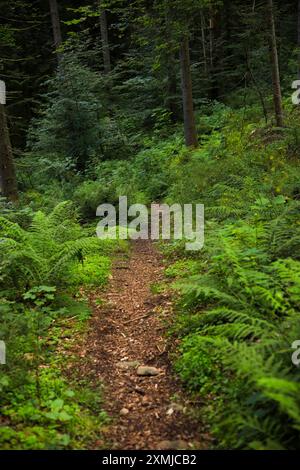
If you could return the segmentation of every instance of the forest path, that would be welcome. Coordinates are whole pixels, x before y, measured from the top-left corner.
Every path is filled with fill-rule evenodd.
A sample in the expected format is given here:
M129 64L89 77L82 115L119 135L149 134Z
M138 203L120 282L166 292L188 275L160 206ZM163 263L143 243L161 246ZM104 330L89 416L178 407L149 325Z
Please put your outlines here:
M104 445L114 449L126 450L179 449L205 448L205 437L199 428L199 424L187 416L186 411L187 400L180 389L179 381L173 376L168 356L169 345L166 336L167 324L172 314L172 304L169 294L151 294L151 286L163 280L163 265L161 257L151 242L140 240L132 243L132 249L129 258L121 257L115 263L110 285L104 296L104 303L99 305L99 300L95 294L90 298L94 313L85 352L90 356L94 375L104 383L104 408L113 421L106 431ZM138 366L147 366L146 371ZM151 373L156 375L138 375Z

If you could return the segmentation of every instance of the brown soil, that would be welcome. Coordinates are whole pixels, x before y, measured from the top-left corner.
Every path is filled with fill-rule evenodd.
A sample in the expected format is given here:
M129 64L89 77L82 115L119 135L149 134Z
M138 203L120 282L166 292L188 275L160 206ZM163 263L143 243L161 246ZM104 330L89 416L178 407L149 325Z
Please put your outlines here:
M205 437L196 421L189 417L187 411L190 407L180 388L180 384L172 373L168 356L170 345L166 335L167 325L172 320L172 304L169 293L151 294L151 287L163 279L163 265L161 257L149 241L137 241L132 244L132 251L129 259L124 258L116 260L110 285L106 293L100 297L105 301L99 305L99 296L92 294L91 301L94 312L84 355L90 359L79 373L88 375L92 372L93 376L104 383L104 408L112 419L105 436L105 443L99 440L96 445L125 450L141 449L146 450L180 448L206 448ZM159 375L150 377L141 377L137 375L137 364L127 364L135 361L141 365L154 367L160 370Z

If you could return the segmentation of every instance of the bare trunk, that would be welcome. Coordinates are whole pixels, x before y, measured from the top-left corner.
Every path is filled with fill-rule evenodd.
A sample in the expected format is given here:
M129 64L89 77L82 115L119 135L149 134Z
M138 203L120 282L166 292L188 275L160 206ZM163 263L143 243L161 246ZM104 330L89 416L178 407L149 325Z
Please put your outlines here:
M275 111L276 123L278 127L283 127L284 125L283 113L282 98L280 78L279 64L278 55L275 24L274 15L273 4L273 0L268 0L269 17L270 27L270 54L272 70L273 91L274 105Z
M205 27L205 18L203 13L201 10L201 32L202 46L204 65L205 74L207 77L208 73L208 68L207 59L206 46Z
M165 58L167 70L166 71L167 79L166 94L165 105L170 113L170 117L172 122L177 122L180 117L180 110L178 109L177 92L177 71L175 53L174 48L174 44L172 40L172 26L173 13L171 8L169 8L166 15L165 19L166 23L166 41L167 49Z
M263 92L260 87L252 70L250 63L248 51L246 53L246 60L247 68L249 75L258 94L262 107L262 109L266 124L268 123L268 115L267 108Z
M53 36L55 49L57 49L61 46L62 42L62 36L60 22L58 8L57 0L49 0L51 17L52 26L53 32Z
M108 33L107 20L106 11L101 9L101 5L100 8L100 24L101 34L102 48L103 58L104 70L105 74L109 74L111 71L111 65L110 50L108 37Z
M186 36L182 41L180 51L181 77L182 94L183 106L184 118L185 140L187 146L192 147L198 147L198 142L195 121L194 108L193 103L192 82L190 62L189 41Z
M210 63L210 67L213 68L213 20L211 17L209 20L209 49Z
M17 187L15 170L11 145L5 109L4 105L0 103L0 191L3 196L7 198L11 201L15 203L18 199Z
M178 110L176 97L177 95L177 85L176 66L174 58L171 51L168 60L167 83L167 91L166 106L169 111L172 122L177 122L179 114Z
M297 33L297 37L298 55L298 76L300 80L300 0L298 0L298 18Z
M220 85L218 76L217 76L220 70L222 61L221 52L221 24L220 12L211 12L210 15L209 25L210 59L210 80L211 84L210 91L210 98L213 100L218 100L220 96Z

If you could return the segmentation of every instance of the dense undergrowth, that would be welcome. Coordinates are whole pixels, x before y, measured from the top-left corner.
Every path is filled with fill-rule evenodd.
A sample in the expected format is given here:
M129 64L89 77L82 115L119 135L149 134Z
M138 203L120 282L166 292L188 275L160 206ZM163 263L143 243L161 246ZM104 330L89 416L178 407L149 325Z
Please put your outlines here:
M80 226L73 203L67 201L59 204L50 214L28 210L12 210L3 203L0 221L0 249L1 253L0 276L0 288L1 292L0 311L1 316L0 337L6 344L6 365L1 365L0 376L1 403L0 448L5 449L59 449L68 448L77 449L90 447L99 436L108 418L102 409L101 384L96 387L81 378L65 373L76 359L71 350L85 333L91 313L85 292L95 287L100 288L104 286L110 273L111 256L116 249L122 248L118 242L97 240L93 228Z
M300 449L300 352L291 346L300 339L299 307L300 303L300 115L299 100L299 54L300 2L217 0L129 1L123 0L38 2L1 0L0 37L0 192L8 198L0 200L0 449L83 449L101 445L101 431L107 420L101 404L101 388L72 374L80 368L73 348L85 339L90 313L86 299L94 288L99 298L110 274L111 261L116 250L127 250L125 242L96 239L96 208L103 203L118 205L119 196L128 196L128 203L205 204L205 246L200 252L186 252L184 240L161 244L166 261L167 288L172 284L178 304L170 336L179 347L173 358L174 368L199 406L195 414L210 430L215 448L254 449ZM3 360L3 340L6 345L6 365Z
M23 448L42 447L84 447L86 432L83 428L94 429L95 421L105 419L100 409L84 401L74 381L71 388L59 373L52 355L56 344L53 334L73 313L73 306L67 308L61 300L62 291L74 296L81 285L104 283L109 273L109 255L117 243L94 239L94 222L85 229L82 225L94 219L97 206L102 202L117 203L119 195L127 195L130 203L149 203L156 201L205 204L206 224L205 246L201 252L186 254L183 241L164 245L163 249L169 265L166 273L174 282L174 288L181 292L177 318L172 334L180 337L180 349L175 359L175 368L191 392L201 398L200 418L210 424L218 448L299 448L300 413L299 392L299 370L292 362L292 343L300 338L299 314L300 296L300 227L299 110L285 103L287 128L277 129L260 118L261 112L256 104L236 110L223 104L206 102L198 113L198 128L201 139L199 149L192 151L185 148L180 133L175 126L164 126L150 137L142 133L127 150L129 158L98 161L87 169L83 178L71 168L60 168L59 157L41 173L45 154L29 176L27 172L34 154L29 153L22 161L22 209L14 210L3 204L1 223L1 288L5 298L1 302L1 314L6 320L1 327L1 336L10 345L9 367L1 371L1 387L10 393L2 393L1 405L3 412L1 436L3 446ZM57 206L57 201L71 199L74 205L64 202Z
M216 446L221 448L294 449L299 447L299 370L292 362L292 343L300 338L299 316L300 296L300 236L299 213L300 208L299 161L299 110L291 107L286 101L286 129L277 129L260 119L260 109L254 105L239 110L215 103L204 106L198 117L198 126L202 139L199 150L187 151L177 134L165 139L145 139L143 149L131 161L100 164L93 181L86 181L78 187L75 195L85 217L96 208L88 207L97 188L99 192L96 199L103 199L116 203L118 195L127 194L132 202L204 203L206 214L206 229L205 248L200 252L187 256L183 242L170 243L164 248L166 256L176 260L166 273L175 278L174 287L182 293L178 309L179 314L173 333L181 338L180 352L175 360L176 370L191 391L201 398L201 418L211 425L211 430L216 439Z
M299 220L300 204L299 163L297 141L299 119L298 110L290 110L289 116L291 128L280 131L247 118L239 130L241 114L228 111L222 132L214 132L200 150L190 154L184 163L177 166L178 178L170 191L172 200L179 193L184 201L190 199L204 203L206 208L206 230L205 247L200 253L188 258L180 245L166 248L167 255L177 258L166 273L175 280L174 287L182 293L178 307L179 315L174 331L181 339L180 353L176 359L176 369L190 390L202 399L201 416L210 424L218 448L292 449L299 448L300 415L299 400L300 383L299 370L292 362L292 343L300 337L299 315L300 299L300 227Z

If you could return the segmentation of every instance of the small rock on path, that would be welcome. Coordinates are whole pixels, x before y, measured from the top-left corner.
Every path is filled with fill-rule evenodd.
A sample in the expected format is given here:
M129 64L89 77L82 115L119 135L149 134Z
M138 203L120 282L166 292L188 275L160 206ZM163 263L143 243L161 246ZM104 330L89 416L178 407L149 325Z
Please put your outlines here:
M112 421L105 436L106 448L124 450L153 450L167 448L207 448L207 443L202 436L202 430L198 422L187 417L185 412L187 400L181 390L179 381L173 376L168 357L169 346L165 333L165 320L170 320L173 316L172 303L169 294L152 294L150 287L162 280L164 268L161 257L151 242L138 240L132 244L132 251L129 260L123 259L117 261L107 292L93 293L90 300L94 311L86 346L86 360L81 367L80 375L104 382L104 406ZM175 394L177 406L172 405ZM104 303L98 301L104 297Z

